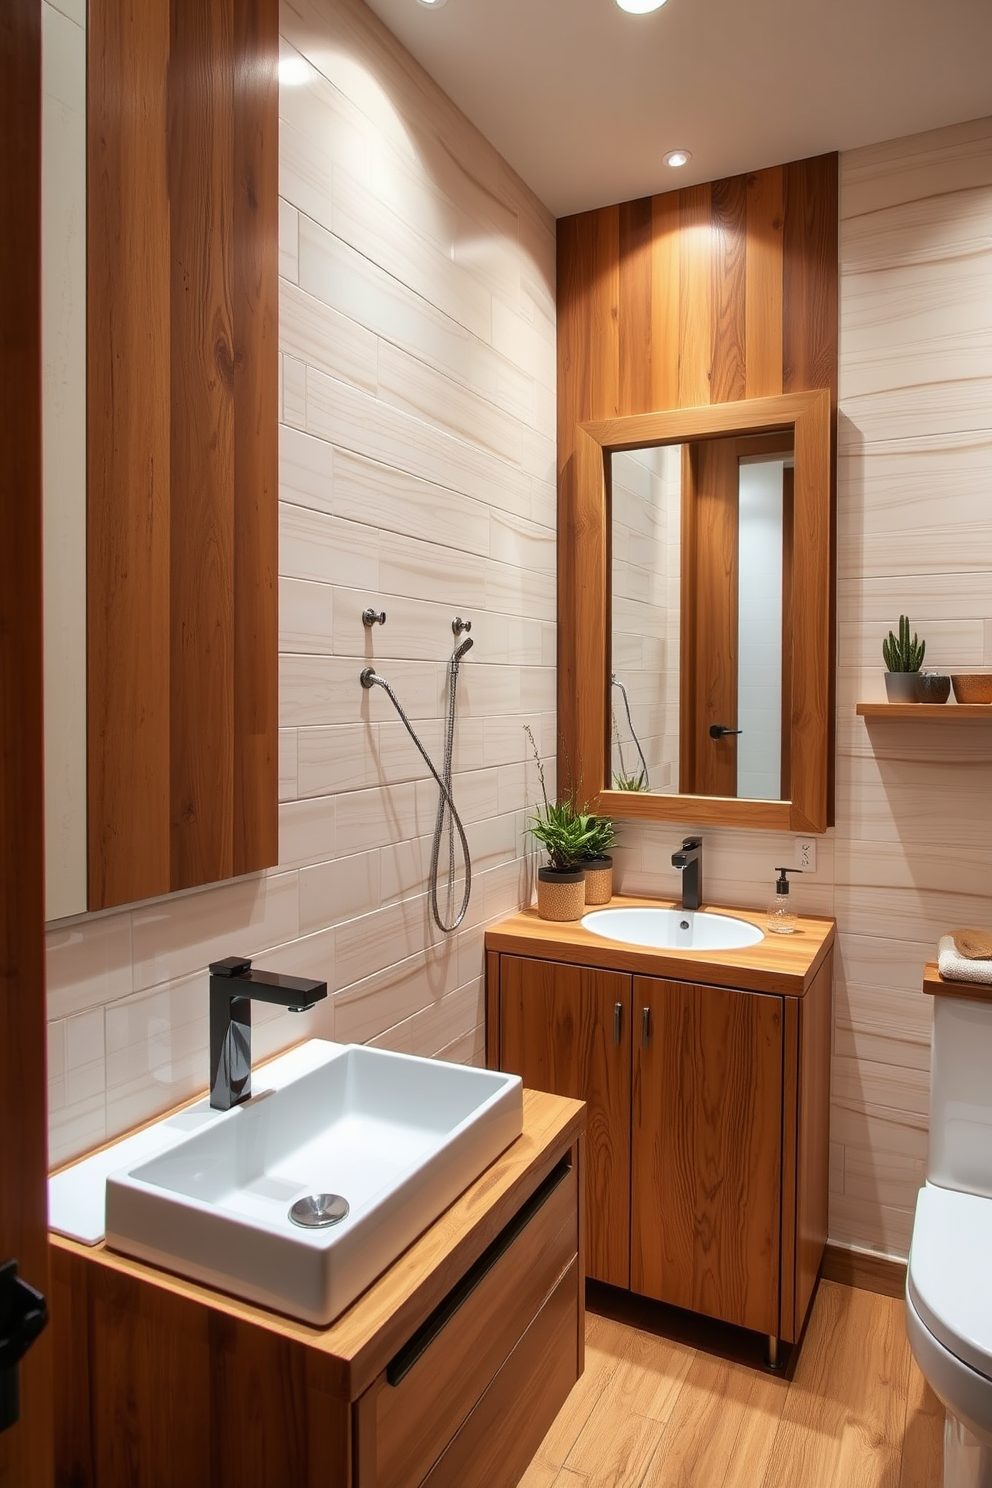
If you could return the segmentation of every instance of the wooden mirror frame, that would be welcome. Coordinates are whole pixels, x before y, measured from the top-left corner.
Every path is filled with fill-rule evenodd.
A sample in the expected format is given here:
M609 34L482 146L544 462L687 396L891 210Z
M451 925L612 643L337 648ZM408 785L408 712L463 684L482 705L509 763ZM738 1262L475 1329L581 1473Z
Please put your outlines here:
M647 820L681 820L699 824L823 833L832 822L833 701L834 681L832 489L832 422L830 392L821 390L587 422L576 426L574 510L563 513L561 535L565 550L559 577L558 631L574 636L574 705L560 711L561 741L559 779L580 782L606 781L611 748L607 626L610 622L611 556L607 455L644 447L792 429L795 455L793 589L801 598L794 611L791 716L791 799L778 801L618 791L604 787L589 797L590 809L610 817Z

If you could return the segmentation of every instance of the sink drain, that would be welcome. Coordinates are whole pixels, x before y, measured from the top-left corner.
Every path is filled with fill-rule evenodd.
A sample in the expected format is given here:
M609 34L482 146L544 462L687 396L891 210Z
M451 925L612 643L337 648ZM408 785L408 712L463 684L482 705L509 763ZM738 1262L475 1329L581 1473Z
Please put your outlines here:
M325 1193L300 1198L290 1208L289 1217L292 1222L300 1227L317 1229L331 1226L343 1220L349 1213L349 1205L342 1195Z

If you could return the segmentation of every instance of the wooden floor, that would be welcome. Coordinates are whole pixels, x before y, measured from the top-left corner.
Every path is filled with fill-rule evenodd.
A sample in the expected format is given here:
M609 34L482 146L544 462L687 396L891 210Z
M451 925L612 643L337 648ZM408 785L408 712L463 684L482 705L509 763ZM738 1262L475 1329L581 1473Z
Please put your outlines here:
M522 1480L520 1488L730 1488L940 1488L943 1411L917 1369L906 1338L902 1301L822 1280L802 1345L778 1376L762 1368L762 1340L591 1284L588 1297L586 1368Z

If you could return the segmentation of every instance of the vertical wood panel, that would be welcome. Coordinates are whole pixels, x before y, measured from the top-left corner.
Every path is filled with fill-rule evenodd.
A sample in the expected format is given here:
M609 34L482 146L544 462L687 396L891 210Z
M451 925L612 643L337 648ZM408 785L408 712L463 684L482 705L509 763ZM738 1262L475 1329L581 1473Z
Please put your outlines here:
M278 860L278 800L270 785L278 765L278 459L276 414L278 377L278 140L272 123L278 116L278 0L236 0L234 78L234 238L233 242L234 406L234 771L233 872L238 875Z
M22 1277L48 1292L46 1213L46 1129L42 731L42 516L40 228L41 0L5 0L0 26L0 276L0 742L0 876L0 1262L16 1257ZM43 1335L20 1368L21 1421L0 1436L0 1484L5 1488L41 1488L52 1481L51 1341Z
M785 204L783 298L783 391L803 391L827 386L836 398L837 379L838 285L838 155L831 154L792 163L785 167Z
M104 0L94 8L89 67L89 552L90 666L89 683L90 909L134 901L272 865L277 861L277 88L278 10L276 0L152 0L137 9L124 0Z
M746 178L739 176L715 182L712 189L711 270L712 274L713 352L710 386L710 402L738 401L745 396L745 359L747 204Z
M619 406L626 411L647 412L652 408L652 358L654 346L652 319L653 277L652 273L653 225L651 197L620 205L619 212L618 352L619 356Z
M113 2L93 6L88 30L87 251L87 687L89 909L162 894L169 890L169 612L169 376L170 354L166 75L163 63L169 48L169 0L149 0L138 8Z
M234 360L231 269L233 242L233 0L217 0L209 6L173 0L169 70L169 186L172 210L171 359L171 682L182 704L171 711L171 889L224 878L233 873L234 675Z
M715 741L708 732L712 723L732 729L737 727L738 662L737 643L739 519L737 440L701 440L696 450L694 534L695 560L691 571L687 570L683 593L690 603L684 609L695 634L694 721L692 732L695 745L691 789L705 796L737 796L737 740L732 734Z
M713 332L711 246L712 187L708 184L685 189L680 194L680 311L679 334L679 406L691 407L711 403L710 384L712 368Z
M653 236L651 322L652 330L652 410L678 406L679 370L680 244L680 192L671 192L654 198L652 205L652 224Z
M749 398L777 395L783 391L782 372L784 173L781 167L755 173L747 177L747 207L746 294L745 327L747 358L744 396Z

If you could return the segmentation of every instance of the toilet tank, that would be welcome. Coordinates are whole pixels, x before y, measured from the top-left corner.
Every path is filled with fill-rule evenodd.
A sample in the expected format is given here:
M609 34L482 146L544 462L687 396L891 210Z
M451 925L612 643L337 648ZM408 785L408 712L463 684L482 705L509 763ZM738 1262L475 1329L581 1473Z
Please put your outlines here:
M942 992L935 1000L932 1046L928 1181L941 1186L992 1197L992 1002L955 997Z

